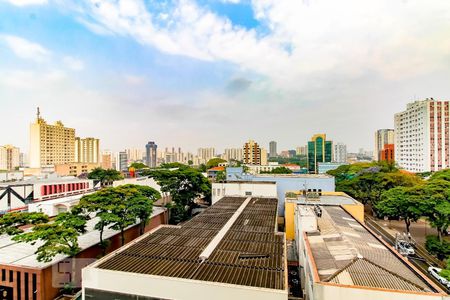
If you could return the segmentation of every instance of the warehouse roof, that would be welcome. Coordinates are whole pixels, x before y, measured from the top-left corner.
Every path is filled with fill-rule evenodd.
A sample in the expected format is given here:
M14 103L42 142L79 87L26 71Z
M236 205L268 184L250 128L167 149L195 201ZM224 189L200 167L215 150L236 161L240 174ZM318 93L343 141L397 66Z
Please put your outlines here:
M265 198L224 197L199 215L179 226L162 227L154 232L149 234L134 244L123 248L115 253L103 259L94 267L111 270L154 275L241 285L285 290L285 274L284 235L275 233L277 210L277 199ZM202 259L201 254L211 247L212 251L206 259ZM220 238L218 244L214 245L216 238ZM222 238L221 232L225 233Z
M427 281L417 273L413 269L408 263L395 254L383 243L339 206L322 206L322 216L318 219L319 232L308 233L307 237L315 263L320 281L353 286L372 287L394 290L398 290L418 292L432 292L433 290Z

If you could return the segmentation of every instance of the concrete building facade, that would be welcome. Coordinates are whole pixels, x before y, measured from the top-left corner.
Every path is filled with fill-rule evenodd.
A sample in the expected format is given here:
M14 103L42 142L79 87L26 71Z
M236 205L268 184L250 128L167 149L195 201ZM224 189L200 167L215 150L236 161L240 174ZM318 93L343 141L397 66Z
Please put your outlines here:
M3 145L5 146L0 146L0 170L5 170L10 171L15 170L17 166L18 168L20 165L20 151L18 147L15 147L11 145Z
M75 137L75 156L73 162L82 163L98 164L100 161L100 144L99 139L94 138L90 137L85 138Z
M338 143L334 144L333 158L333 162L338 163L346 163L347 161L347 147L345 144L341 143Z
M374 155L373 153L374 159L374 160L379 161L380 159L380 153L384 148L386 144L394 144L395 135L394 133L394 129L380 129L375 132Z
M102 152L101 167L102 168L106 170L107 169L112 169L113 167L113 157L112 152L107 150Z
M216 152L214 147L211 147L207 148L199 148L197 152L198 152L198 158L202 159L207 162L209 160L215 157L216 153Z
M37 118L35 122L30 125L30 153L29 151L30 168L52 167L57 164L63 164L73 162L75 155L75 129L65 127L61 121L57 121L54 125L49 125L40 115L39 109L38 108Z
M94 169L99 167L101 165L97 163L69 163L67 164L61 164L55 165L55 172L60 176L80 176L81 174L85 174L90 172Z
M450 167L450 148L449 115L449 101L438 101L431 98L425 100L412 102L408 104L405 111L395 114L395 160L399 167L407 171L414 172L419 172L438 171Z
M244 144L243 151L243 162L244 164L255 165L261 165L261 149L259 145L254 140L250 140Z
M243 149L241 148L228 148L224 150L223 160L224 159L228 161L232 160L241 161L243 160Z
M271 141L269 144L269 156L270 158L277 157L277 142L275 141Z
M121 171L121 172L129 170L128 169L128 156L126 152L127 151L121 151L117 153L116 158L116 165L115 167L117 171Z

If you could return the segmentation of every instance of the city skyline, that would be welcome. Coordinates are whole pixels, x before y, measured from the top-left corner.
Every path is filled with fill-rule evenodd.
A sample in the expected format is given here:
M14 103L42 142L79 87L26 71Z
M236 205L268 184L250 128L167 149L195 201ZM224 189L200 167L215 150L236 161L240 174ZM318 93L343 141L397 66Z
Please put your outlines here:
M450 27L448 1L434 1L432 6L424 2L349 1L342 4L335 1L252 1L156 1L79 2L35 0L19 1L0 1L0 70L4 76L0 80L0 96L4 122L11 126L2 133L2 143L27 149L28 126L32 121L36 106L40 106L44 117L51 121L62 119L67 126L76 128L79 136L95 136L102 140L103 148L118 151L124 148L144 145L150 139L163 146L175 144L192 152L198 147L238 147L250 137L266 148L271 140L276 140L279 150L303 145L315 133L324 132L333 140L345 143L352 153L358 148L373 149L373 132L380 128L394 128L393 115L412 101L432 97L439 100L448 100L447 84L450 72L446 66L450 53L446 31Z

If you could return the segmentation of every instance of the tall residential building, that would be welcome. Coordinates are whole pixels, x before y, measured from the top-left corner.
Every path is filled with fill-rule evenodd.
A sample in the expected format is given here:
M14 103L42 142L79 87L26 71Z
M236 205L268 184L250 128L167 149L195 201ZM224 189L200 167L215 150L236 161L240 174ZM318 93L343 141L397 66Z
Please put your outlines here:
M326 134L315 134L308 143L308 169L310 173L317 173L317 164L320 162L331 162L333 157L333 145L332 141L326 141Z
M154 141L150 141L146 144L145 149L146 147L146 164L147 166L152 168L156 167L157 163L157 146L155 142Z
M305 146L298 146L296 149L296 155L302 155L306 156L308 151L307 152L308 148L305 144Z
M215 148L211 147L207 148L199 148L198 151L198 156L200 159L204 159L206 161L210 160L211 158L215 157Z
M450 149L449 145L450 141L449 124L449 101L438 101L431 98L425 100L412 102L408 104L405 111L395 114L395 150L395 160L399 167L411 172L420 172L437 171L450 167Z
M257 165L261 165L261 149L258 144L254 140L250 140L244 144L243 151L243 162L244 164Z
M224 150L224 154L223 158L228 161L232 160L241 161L242 161L243 157L243 149L241 148L229 148Z
M74 162L81 163L88 163L95 164L99 163L100 159L100 154L99 139L93 138L91 137L85 138L75 137L75 151Z
M268 165L268 154L266 149L262 148L261 147L260 163L260 164L264 166Z
M384 148L380 151L379 160L382 161L393 162L395 161L394 148L394 144L385 144Z
M334 143L333 162L342 163L346 163L347 161L347 147L345 144L341 143L336 143L335 145Z
M139 162L143 161L144 153L144 152L142 149L138 148L129 148L131 149L126 149L125 152L127 153L128 159L131 162Z
M15 168L20 166L20 149L11 145L6 145L4 146L0 146L0 170L14 170Z
M271 157L272 158L277 156L277 143L275 141L271 141L269 144L269 157Z
M394 129L380 129L375 132L374 154L373 152L374 160L379 161L380 159L380 153L383 149L386 144L394 144Z
M57 164L63 164L73 162L75 154L75 129L65 127L61 121L57 121L54 125L49 125L40 115L39 108L38 108L36 121L30 125L30 145L29 160L31 168L51 167Z
M127 171L128 169L128 157L126 151L121 151L117 153L116 160L116 170L119 171Z
M104 169L112 169L113 165L113 156L111 151L107 150L106 150L102 152L101 167Z

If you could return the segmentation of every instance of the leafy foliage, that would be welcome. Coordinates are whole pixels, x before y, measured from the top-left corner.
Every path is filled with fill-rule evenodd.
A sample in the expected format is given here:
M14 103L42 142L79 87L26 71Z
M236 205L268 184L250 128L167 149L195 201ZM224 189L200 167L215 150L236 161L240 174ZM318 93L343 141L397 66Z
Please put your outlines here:
M113 181L124 179L120 172L113 169L107 169L107 170L100 168L95 168L88 174L88 178L93 180L100 181L102 186L112 185Z
M269 162L277 162L280 164L296 164L300 166L301 167L307 167L307 156L305 155L296 155L296 156L288 158L282 157L273 157L268 159Z
M28 225L34 225L43 223L47 223L49 220L48 216L42 213L18 212L15 212L6 214L0 218L0 235L3 234L14 235L22 233L23 231L22 227Z
M213 167L217 167L220 163L228 162L226 160L219 158L213 158L209 160L206 164L206 169L209 169Z
M291 174L292 172L292 170L286 167L283 166L275 168L270 171L264 172L260 172L263 174Z
M130 164L130 168L135 168L133 169L138 170L148 168L148 166L141 162L134 162Z
M450 256L450 243L444 240L440 242L439 238L433 235L430 235L426 237L425 249L431 254L435 255L438 259L442 260Z

